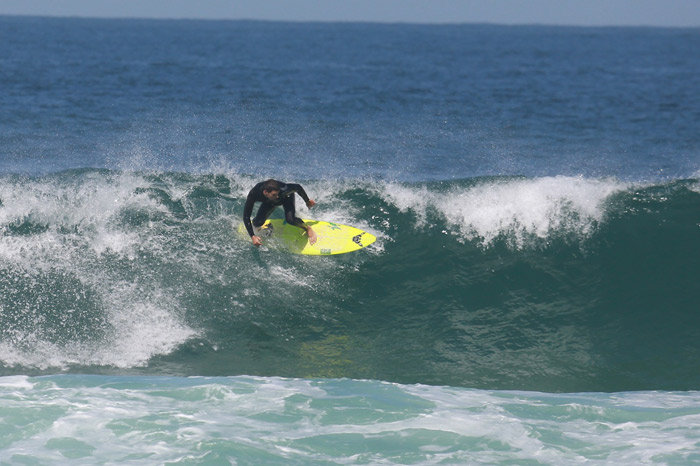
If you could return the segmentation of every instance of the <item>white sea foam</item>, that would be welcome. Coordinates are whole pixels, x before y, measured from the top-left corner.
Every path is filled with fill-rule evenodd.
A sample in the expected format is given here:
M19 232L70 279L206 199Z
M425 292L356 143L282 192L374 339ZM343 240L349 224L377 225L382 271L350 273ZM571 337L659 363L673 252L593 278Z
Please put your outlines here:
M155 354L166 354L196 333L181 322L179 302L154 283L147 273L131 274L142 283L125 282L115 264L123 260L134 261L145 247L151 255L162 253L158 238L149 227L124 229L119 218L125 210L143 211L148 215L165 212L164 207L140 191L150 183L140 176L131 174L109 175L95 172L81 175L79 179L66 182L57 178L14 180L4 179L0 186L0 227L7 233L0 236L0 271L14 279L13 293L21 294L24 308L13 309L20 321L5 314L4 338L0 342L0 360L4 365L31 367L43 369L73 365L108 365L123 367L143 365ZM76 302L71 305L94 318L96 340L87 327L70 328L71 303L64 303L54 310L50 296L57 293ZM52 319L60 318L69 331L57 338L50 327L56 323L45 319L47 314L56 314ZM13 235L11 228L25 224L37 232ZM5 306L19 306L16 300Z
M700 170L699 170L692 175L692 178L697 181L690 185L689 189L693 190L692 191L700 193Z
M352 380L301 380L257 377L203 378L57 376L34 378L0 378L0 407L14 417L0 417L0 428L12 427L13 434L0 440L0 460L47 462L89 459L93 463L127 461L135 465L179 461L244 462L272 464L305 464L317 462L337 464L517 464L533 462L540 464L688 464L696 461L700 395L696 392L660 392L552 394L529 392L504 392Z
M18 331L14 332L12 341L0 341L0 361L7 366L31 367L44 370L51 368L65 368L70 365L103 365L123 368L136 367L146 364L151 357L158 354L168 354L181 343L196 335L196 332L188 327L161 302L155 303L133 303L134 294L123 295L119 302L125 302L125 308L116 304L107 310L106 323L113 329L98 341L82 341L78 340L55 342L36 332Z
M451 188L445 192L429 190L425 186L415 187L391 184L384 186L382 196L401 211L414 213L418 229L426 227L431 214L440 217L448 227L448 232L465 240L475 240L486 246L492 245L498 238L520 249L532 239L546 240L556 235L573 234L582 238L588 237L604 218L606 210L605 201L613 194L627 188L625 184L612 180L595 180L576 177L559 176L533 179L502 179L479 183L465 188Z

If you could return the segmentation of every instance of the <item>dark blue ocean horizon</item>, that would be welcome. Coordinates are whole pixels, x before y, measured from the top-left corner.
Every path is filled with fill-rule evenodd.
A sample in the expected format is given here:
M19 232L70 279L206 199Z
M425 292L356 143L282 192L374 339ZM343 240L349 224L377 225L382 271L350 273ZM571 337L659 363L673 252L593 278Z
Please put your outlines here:
M363 23L287 23L248 21L198 21L9 17L0 17L2 52L2 172L43 173L84 167L127 169L141 165L172 171L211 172L226 169L263 177L271 171L297 178L310 179L378 177L398 181L423 181L505 175L613 177L634 181L690 178L698 171L698 61L693 58L700 41L699 29L603 28L536 26L367 24Z

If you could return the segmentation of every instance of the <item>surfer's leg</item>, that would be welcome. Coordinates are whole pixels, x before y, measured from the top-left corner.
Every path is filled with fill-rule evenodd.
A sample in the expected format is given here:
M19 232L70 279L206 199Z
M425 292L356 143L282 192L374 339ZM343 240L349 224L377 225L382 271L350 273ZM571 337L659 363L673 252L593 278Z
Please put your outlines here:
M285 219L287 223L298 227L306 231L309 239L309 243L312 244L316 243L317 237L315 233L311 227L307 225L300 219L295 215L295 201L294 196L290 196L283 201L283 205L285 212Z
M260 228L271 214L275 210L276 206L270 204L262 203L259 208L256 215L252 221L252 225L256 228Z
M283 207L285 212L285 219L288 224L298 226L303 225L303 222L295 216L295 200L293 195L284 199L283 203Z

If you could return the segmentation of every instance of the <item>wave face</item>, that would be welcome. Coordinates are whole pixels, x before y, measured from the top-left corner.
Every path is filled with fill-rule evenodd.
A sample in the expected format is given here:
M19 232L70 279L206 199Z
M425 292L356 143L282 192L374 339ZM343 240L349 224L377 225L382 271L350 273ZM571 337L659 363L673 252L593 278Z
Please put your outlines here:
M226 376L239 374L290 377L371 379L479 388L554 391L685 390L699 385L696 361L700 355L700 287L700 183L694 179L648 184L573 177L479 178L429 183L395 183L384 181L310 181L303 184L319 205L311 212L300 206L300 215L355 225L379 237L374 246L347 256L310 258L264 247L258 250L234 233L248 189L257 180L234 173L215 174L149 173L84 169L36 177L7 175L0 178L0 375L73 373Z

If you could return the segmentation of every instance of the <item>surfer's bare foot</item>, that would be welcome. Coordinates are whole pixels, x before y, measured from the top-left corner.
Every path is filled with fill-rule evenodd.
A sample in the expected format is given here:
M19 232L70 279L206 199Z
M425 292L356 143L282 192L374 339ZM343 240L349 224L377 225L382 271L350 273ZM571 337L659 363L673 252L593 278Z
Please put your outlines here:
M313 245L314 244L316 243L317 239L316 233L313 231L311 227L307 227L307 233L309 240L309 244Z

